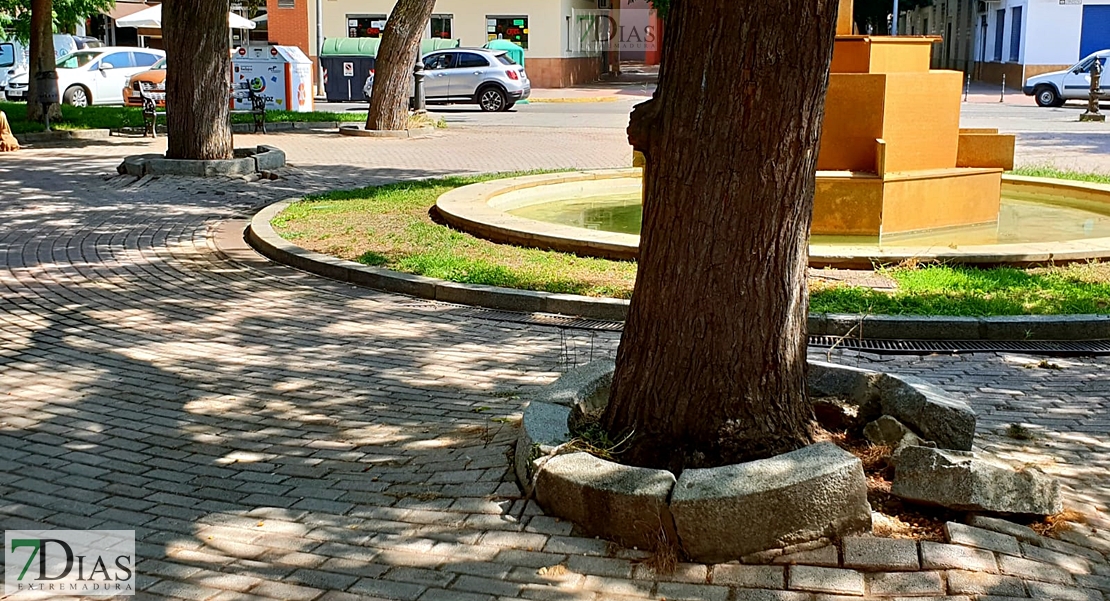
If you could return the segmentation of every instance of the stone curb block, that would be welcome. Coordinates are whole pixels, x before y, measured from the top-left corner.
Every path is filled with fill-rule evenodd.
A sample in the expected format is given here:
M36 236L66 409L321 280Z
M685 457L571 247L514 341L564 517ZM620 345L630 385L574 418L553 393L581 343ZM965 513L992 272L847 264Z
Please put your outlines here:
M298 199L291 199L271 205L255 215L251 222L249 240L261 253L274 260L315 274L372 288L430 299L502 310L540 312L609 321L624 321L627 316L629 301L623 299L601 298L518 290L506 288L456 283L369 267L309 251L287 242L274 233L268 222ZM886 316L812 313L808 319L808 334L818 336L841 336L854 339L881 340L1060 340L1110 340L1110 315L1029 316L976 318L913 316Z
M537 476L536 501L549 513L571 521L589 536L600 536L617 542L627 547L650 549L657 545L664 531L672 541L673 524L667 502L676 483L674 475L668 471L627 466L604 460L587 453L580 452L552 457Z
M685 470L680 476L672 496L671 508L679 538L688 554L697 561L714 562L726 561L758 552L828 537L867 532L871 526L871 515L866 496L866 479L860 459L831 443L823 442L771 458L718 468Z

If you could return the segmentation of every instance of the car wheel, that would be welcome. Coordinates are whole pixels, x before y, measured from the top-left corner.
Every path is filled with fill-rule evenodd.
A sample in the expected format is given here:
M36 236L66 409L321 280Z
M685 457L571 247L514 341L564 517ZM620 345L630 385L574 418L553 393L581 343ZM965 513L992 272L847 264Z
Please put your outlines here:
M1062 106L1063 100L1051 86L1041 86L1035 90L1034 95L1038 106L1043 107L1057 107Z
M90 105L91 99L87 91L81 86L72 86L66 90L63 96L63 102L68 105L78 107L86 107Z
M505 93L498 88L494 87L487 87L479 92L478 103L482 110L488 112L497 112L506 110L508 103Z
M507 111L511 109L515 106L516 102L514 101L509 101L506 105L503 111Z

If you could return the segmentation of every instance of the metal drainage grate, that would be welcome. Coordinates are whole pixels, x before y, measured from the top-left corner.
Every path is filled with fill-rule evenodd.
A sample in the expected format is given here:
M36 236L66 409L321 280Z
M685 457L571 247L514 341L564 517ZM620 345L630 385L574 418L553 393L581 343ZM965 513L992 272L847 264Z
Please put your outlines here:
M1009 352L1023 354L1061 356L1077 356L1110 355L1110 340L1090 341L1036 341L940 340L880 340L860 339L832 336L810 336L809 345L815 348L832 348L857 350L881 354L976 353ZM591 319L544 313L524 313L463 306L447 311L453 315L504 322L539 325L571 329L616 332L623 331L623 322Z
M545 313L522 313L481 308L477 307L466 307L450 311L452 315L518 323L551 326L564 328L618 332L623 330L623 322L590 319Z
M1008 352L1027 354L1062 356L1110 355L1110 341L996 341L982 340L960 341L902 340L863 340L830 336L810 336L809 343L811 347L839 348L866 351L884 354L963 353Z

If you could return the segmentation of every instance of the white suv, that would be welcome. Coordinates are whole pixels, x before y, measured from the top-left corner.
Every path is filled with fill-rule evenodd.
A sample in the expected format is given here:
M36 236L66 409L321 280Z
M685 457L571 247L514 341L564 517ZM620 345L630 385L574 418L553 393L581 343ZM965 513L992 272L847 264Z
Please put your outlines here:
M513 61L504 50L493 50L482 48L455 48L431 52L423 57L425 95L427 104L477 104L484 111L490 112L507 111L517 102L528 98L532 87L524 68ZM370 99L374 78L372 71L363 88L365 98Z
M104 47L76 51L61 57L57 64L58 88L64 103L75 106L86 106L94 104L123 104L122 90L127 84L131 76L148 69L165 56L164 52L156 49L121 47ZM5 91L8 101L27 100L28 74L21 74L11 78Z
M1105 69L1110 50L1102 50L1086 57L1067 70L1048 73L1030 78L1023 87L1025 95L1034 96L1038 105L1042 107L1060 107L1068 100L1088 100L1091 81L1090 72L1096 58L1103 66L1103 82L1101 94L1104 98L1110 94L1110 75Z

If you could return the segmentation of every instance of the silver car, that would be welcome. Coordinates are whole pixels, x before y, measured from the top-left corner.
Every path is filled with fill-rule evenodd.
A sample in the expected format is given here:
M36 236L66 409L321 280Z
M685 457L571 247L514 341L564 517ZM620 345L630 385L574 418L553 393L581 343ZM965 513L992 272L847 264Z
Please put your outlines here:
M483 111L493 112L510 110L516 102L529 97L531 90L530 82L524 68L516 63L503 51L475 48L456 48L432 52L423 57L425 90L425 96L427 104L478 104ZM374 76L372 72L364 86L364 94L368 99L372 90Z

